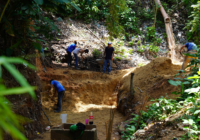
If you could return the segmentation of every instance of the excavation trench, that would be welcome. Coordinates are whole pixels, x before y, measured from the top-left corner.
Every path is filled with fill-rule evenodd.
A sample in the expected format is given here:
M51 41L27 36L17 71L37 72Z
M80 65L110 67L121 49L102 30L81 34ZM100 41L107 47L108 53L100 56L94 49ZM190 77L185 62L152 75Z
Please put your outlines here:
M116 71L112 71L112 75L105 74L98 72L75 70L67 68L61 68L57 69L47 68L47 72L44 73L39 65L36 66L40 68L38 74L41 80L43 89L41 93L42 106L54 126L56 126L61 123L60 114L68 114L67 121L69 123L76 123L80 122L85 123L85 119L89 117L90 111L93 111L94 117L94 122L97 126L97 134L99 140L105 140L106 136L106 129L105 124L109 119L110 112L110 108L118 108L115 114L114 118L114 122L112 136L116 138L116 139L120 139L120 136L115 134L118 130L117 126L123 122L127 119L125 116L131 116L131 112L138 113L141 109L141 104L147 96L151 99L160 98L158 97L164 96L168 98L176 98L177 96L170 93L178 89L168 83L168 79L172 79L177 72L180 68L180 65L176 65L172 63L171 59L162 57L155 59L148 64L142 67ZM54 108L57 101L56 97L53 102L47 95L47 91L50 87L49 83L50 79L54 79L59 81L66 88L64 99L63 97L62 112L60 113L54 113ZM131 73L135 74L133 78L134 96L130 95L130 81ZM48 133L43 134L43 140L50 140L50 132L46 132ZM145 104L145 107L152 103L149 99ZM46 118L46 122L48 125L48 121ZM49 96L52 96L51 92Z
M50 120L54 126L61 124L60 114L67 114L67 123L76 123L80 122L85 123L85 119L89 118L90 111L93 111L94 119L94 124L97 125L97 134L99 140L105 140L106 137L105 124L110 118L110 108L116 108L117 104L117 98L118 90L120 85L120 81L124 74L128 72L128 70L119 71L115 71L110 75L105 74L97 72L85 71L76 71L72 69L63 68L55 69L47 68L47 72L45 73L41 71L38 74L42 82L43 92L41 92L41 96L42 104L43 108ZM49 97L46 91L50 88L49 79L54 79L60 82L65 88L65 94L63 100L62 109L62 113L54 113L55 104L57 103L57 97L52 101ZM125 121L125 117L120 113L116 110L114 121L113 129L113 133L112 137L115 137L116 139L120 139L120 137L114 134L117 130L117 124L121 123L121 122ZM48 140L50 139L50 132L43 134L43 139ZM53 93L49 93L51 97ZM46 118L46 124L48 121Z

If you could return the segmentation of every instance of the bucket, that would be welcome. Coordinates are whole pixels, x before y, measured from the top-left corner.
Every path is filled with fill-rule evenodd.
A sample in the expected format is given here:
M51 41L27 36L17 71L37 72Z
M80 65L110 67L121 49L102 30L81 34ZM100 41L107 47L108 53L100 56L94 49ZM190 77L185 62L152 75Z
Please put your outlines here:
M61 121L62 123L66 123L67 121L67 114L62 114L60 115Z

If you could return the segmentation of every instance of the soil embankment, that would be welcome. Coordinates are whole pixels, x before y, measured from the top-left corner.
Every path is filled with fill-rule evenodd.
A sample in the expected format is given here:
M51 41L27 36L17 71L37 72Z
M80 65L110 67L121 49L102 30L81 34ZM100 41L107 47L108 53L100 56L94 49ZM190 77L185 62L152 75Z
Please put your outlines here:
M142 102L146 96L149 96L149 99L153 99L158 98L162 96L167 96L170 98L175 98L176 96L170 93L177 90L176 87L173 86L168 83L168 79L173 78L175 74L177 74L181 67L172 63L171 59L163 57L161 57L155 59L148 64L142 67L138 68L135 69L131 71L122 79L121 83L121 87L120 87L118 96L119 98L119 107L118 105L119 110L125 114L126 114L131 111L131 112L135 112L137 113L141 107ZM133 80L133 85L135 92L133 98L130 94L130 73L132 72L135 74ZM146 106L151 103L150 101L144 106Z

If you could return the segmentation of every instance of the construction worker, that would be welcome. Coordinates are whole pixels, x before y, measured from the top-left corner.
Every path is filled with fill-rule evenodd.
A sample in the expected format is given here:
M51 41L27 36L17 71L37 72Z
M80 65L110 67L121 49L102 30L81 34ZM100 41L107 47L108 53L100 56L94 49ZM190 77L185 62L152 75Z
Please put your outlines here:
M196 43L195 45L193 42L189 42L187 43L181 47L180 52L181 56L182 54L181 50L182 52L183 48L187 47L185 48L187 48L187 53L192 54L193 54L197 53L196 49L197 49ZM192 60L190 59L195 59L195 57L189 56L185 56L182 66L181 70L185 70L185 69L190 61Z
M112 66L112 62L114 57L114 48L110 45L113 43L109 42L108 43L108 47L105 48L104 57L103 72L104 73L106 73L107 64L109 63L108 74L110 74Z
M53 97L57 96L56 95L56 91L57 91L58 95L57 107L54 112L57 113L59 113L61 111L62 103L62 99L64 95L65 91L65 89L61 84L61 83L55 80L51 79L50 81L51 89L49 92L54 89L52 88L54 88L57 90L54 90Z
M73 52L73 55L74 53L76 63L75 68L78 69L79 69L78 66L78 55L80 52L81 56L81 58L85 58L82 56L83 53L88 53L89 51L90 50L86 49L85 50L80 48L76 48Z
M77 42L75 40L74 43L73 43L67 48L68 60L68 66L71 66L72 57L71 54L73 50L76 50L74 49L78 46L76 46Z

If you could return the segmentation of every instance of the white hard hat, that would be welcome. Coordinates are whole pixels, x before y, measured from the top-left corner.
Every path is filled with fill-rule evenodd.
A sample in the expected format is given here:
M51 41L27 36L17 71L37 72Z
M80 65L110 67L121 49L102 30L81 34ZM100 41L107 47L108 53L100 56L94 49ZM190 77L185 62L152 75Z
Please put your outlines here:
M108 42L108 44L113 44L110 42Z

